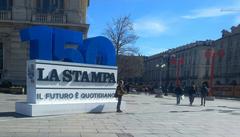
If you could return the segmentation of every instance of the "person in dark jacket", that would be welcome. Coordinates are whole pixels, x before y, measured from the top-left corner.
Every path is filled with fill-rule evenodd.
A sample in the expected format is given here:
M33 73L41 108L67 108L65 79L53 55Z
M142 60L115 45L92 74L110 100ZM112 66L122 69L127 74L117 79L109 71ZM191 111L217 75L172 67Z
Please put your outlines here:
M193 105L191 104L195 101L194 100L196 93L196 86L193 82L189 90L189 97L190 105Z
M203 83L201 89L201 106L204 105L205 107L206 97L208 94L208 88L206 84L207 83Z
M183 89L179 86L181 85L177 85L177 87L175 89L176 98L177 102L176 104L179 105L180 103L181 97L183 94Z
M117 90L116 88L116 93L118 100L117 107L117 111L115 112L122 112L121 108L120 110L121 106L121 102L123 94L125 94L124 87L124 81L122 80L121 79L118 83Z

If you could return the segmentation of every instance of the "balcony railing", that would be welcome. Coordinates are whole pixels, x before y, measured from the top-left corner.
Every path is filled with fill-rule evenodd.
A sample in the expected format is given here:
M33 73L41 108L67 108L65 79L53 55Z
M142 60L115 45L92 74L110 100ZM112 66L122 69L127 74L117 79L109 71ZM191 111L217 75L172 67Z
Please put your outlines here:
M11 20L12 16L12 12L10 11L4 10L0 10L0 20Z
M60 23L64 24L68 22L67 21L66 15L62 14L44 14L36 13L38 14L33 14L32 17L32 21L34 22L49 23Z
M77 17L76 19L75 15L77 15L72 11L55 12L53 13L41 13L36 10L32 9L30 14L26 14L26 16L18 17L17 18L17 14L13 13L16 11L6 10L0 10L0 21L23 21L23 20L27 22L37 23L42 24L40 23L45 23L52 24L50 23L57 24L63 24L67 25L68 24L81 25L85 24L80 21L79 22L79 18L81 19L81 17ZM72 14L70 13L73 12Z

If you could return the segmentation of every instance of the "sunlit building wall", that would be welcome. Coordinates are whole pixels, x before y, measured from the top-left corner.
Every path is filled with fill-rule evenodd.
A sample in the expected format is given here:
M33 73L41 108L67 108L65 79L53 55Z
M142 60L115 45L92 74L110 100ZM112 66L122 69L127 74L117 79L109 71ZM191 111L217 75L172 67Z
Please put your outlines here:
M25 84L26 74L26 61L29 55L27 43L20 43L19 31L23 28L35 25L45 25L59 27L79 31L83 32L86 39L89 26L86 22L86 15L87 9L89 5L89 0L0 0L0 82L5 80L13 82L13 84Z
M178 47L174 49L171 49L165 52L161 53L148 57L145 61L145 66L144 79L146 83L155 87L159 87L160 85L165 86L171 86L169 85L175 86L176 84L176 80L179 79L181 85L184 87L190 86L192 82L200 86L202 82L204 82L208 81L210 71L209 69L210 63L206 57L205 56L205 51L213 46L213 41L209 40L206 41L199 41L182 46ZM177 76L177 73L179 74L177 78Z

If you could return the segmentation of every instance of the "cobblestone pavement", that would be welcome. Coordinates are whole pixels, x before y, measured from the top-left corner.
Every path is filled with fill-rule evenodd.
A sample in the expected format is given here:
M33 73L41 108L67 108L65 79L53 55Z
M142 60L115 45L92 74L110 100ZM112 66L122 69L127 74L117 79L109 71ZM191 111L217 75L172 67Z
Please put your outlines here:
M239 128L240 130L240 101L221 99L215 99L215 101L207 101L206 107L200 106L200 99L196 98L193 106L189 106L188 98L184 99L179 106L175 105L175 98L170 96L162 98L156 98L152 95L134 95L130 94L123 97L127 104L126 110L122 113L116 113L82 114L77 114L57 116L37 117L25 117L14 113L15 101L24 101L26 97L23 95L0 94L0 137L78 137L207 137L239 137L240 135Z

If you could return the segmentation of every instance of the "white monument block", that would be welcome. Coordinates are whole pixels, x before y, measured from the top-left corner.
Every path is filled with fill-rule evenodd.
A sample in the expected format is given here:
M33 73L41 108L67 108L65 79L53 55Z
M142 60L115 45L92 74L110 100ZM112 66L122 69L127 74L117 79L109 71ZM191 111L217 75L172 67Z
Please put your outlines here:
M96 65L73 63L53 61L37 60L29 60L27 64L27 102L16 102L16 112L24 115L33 116L54 115L75 113L86 112L110 112L116 111L117 100L114 96L117 84L117 67L111 66ZM121 109L125 109L125 102L122 101Z

